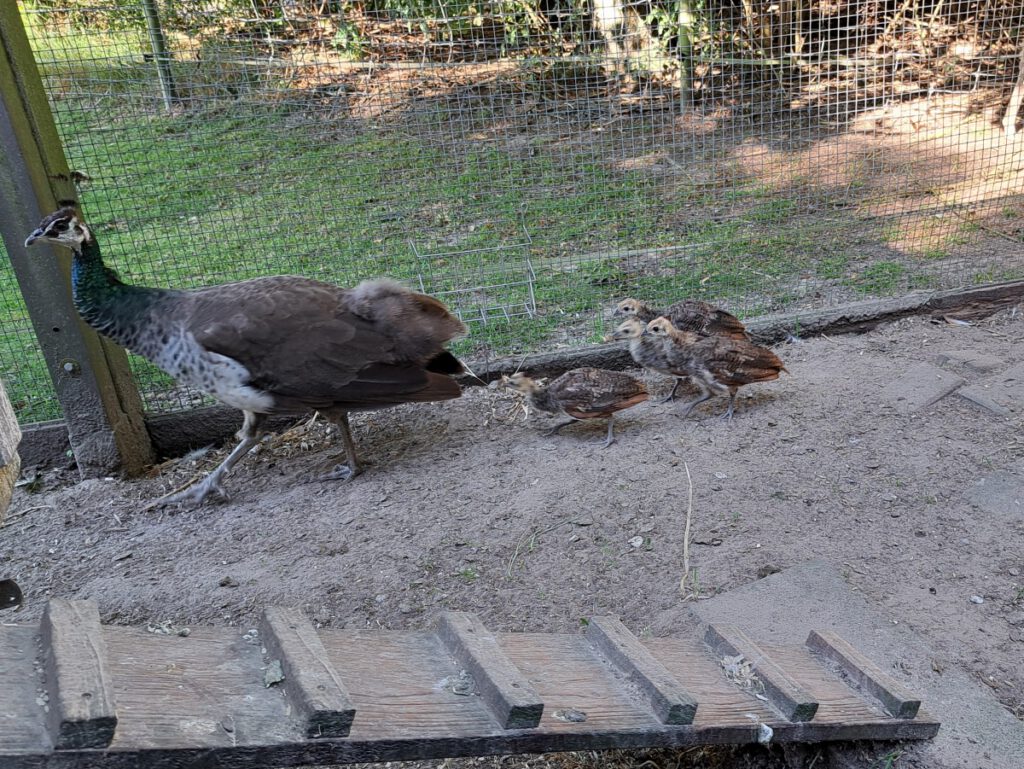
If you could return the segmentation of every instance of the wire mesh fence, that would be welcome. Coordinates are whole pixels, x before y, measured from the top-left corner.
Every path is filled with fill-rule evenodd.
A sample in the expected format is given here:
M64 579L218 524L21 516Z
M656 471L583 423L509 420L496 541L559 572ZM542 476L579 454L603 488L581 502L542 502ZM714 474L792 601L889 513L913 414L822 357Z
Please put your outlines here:
M373 0L359 3L330 0L25 0L23 15L71 167L89 176L80 189L84 210L111 264L131 283L187 287L276 273L298 273L344 285L385 274L442 297L458 310L471 330L459 351L478 360L584 344L605 334L610 304L628 295L663 304L687 296L713 301L744 317L932 288L950 288L1024 276L1020 255L1022 150L1014 134L1022 4L1008 0L688 1L680 0ZM23 423L59 416L9 270L0 280L5 313L0 362ZM132 364L148 411L188 408L200 401L137 358Z

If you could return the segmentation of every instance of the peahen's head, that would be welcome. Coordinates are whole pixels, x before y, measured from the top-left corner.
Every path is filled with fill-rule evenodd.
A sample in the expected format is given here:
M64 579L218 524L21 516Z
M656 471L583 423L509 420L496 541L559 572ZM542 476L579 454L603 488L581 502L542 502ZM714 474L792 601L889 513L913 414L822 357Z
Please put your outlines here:
M81 250L82 244L92 240L92 234L84 222L80 220L77 212L71 207L65 207L51 214L43 219L38 228L29 235L25 242L26 247L30 246L38 241L45 241L69 248L77 252Z

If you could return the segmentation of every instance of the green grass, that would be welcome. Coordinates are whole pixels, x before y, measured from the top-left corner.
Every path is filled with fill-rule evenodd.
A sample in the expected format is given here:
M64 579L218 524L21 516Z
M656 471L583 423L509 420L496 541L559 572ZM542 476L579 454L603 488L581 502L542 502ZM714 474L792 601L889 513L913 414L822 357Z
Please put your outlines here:
M201 60L175 60L175 73L202 105L170 115L163 113L153 67L141 59L147 43L139 32L92 32L89 36L45 34L30 14L29 33L41 57L70 166L90 175L81 199L110 264L131 282L168 287L192 287L276 273L298 273L345 285L383 274L423 286L470 314L479 306L529 308L532 313L474 323L457 351L471 356L523 354L566 342L596 341L605 330L600 309L627 294L663 303L685 296L742 299L748 308L775 308L795 299L793 285L806 276L833 282L855 294L889 294L914 282L897 261L876 262L853 275L864 227L849 214L807 216L805 178L790 190L772 189L721 157L721 185L619 167L625 144L609 132L586 142L551 140L539 131L529 153L510 151L504 139L453 131L453 118L486 129L499 120L485 103L471 115L454 114L443 98L419 107L408 119L389 122L346 113L337 103L322 102L232 58L229 44L206 41ZM9 268L0 295L0 315L7 333L0 340L0 367L23 423L60 416ZM161 398L172 383L144 361L132 360L150 410L176 406ZM625 135L637 157L666 141L641 122ZM626 250L666 249L654 256L631 258ZM531 292L526 259L537 269ZM895 229L881 233L881 240L900 236Z

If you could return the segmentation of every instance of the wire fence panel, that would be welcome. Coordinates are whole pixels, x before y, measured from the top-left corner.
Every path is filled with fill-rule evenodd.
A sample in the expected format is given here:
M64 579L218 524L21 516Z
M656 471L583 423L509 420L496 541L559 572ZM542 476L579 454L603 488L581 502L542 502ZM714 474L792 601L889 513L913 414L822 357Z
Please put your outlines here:
M1020 254L1022 143L1013 136L1019 99L1021 4L985 0L945 2L832 1L502 0L372 0L368 2L233 0L25 0L22 10L72 168L90 177L80 185L83 207L111 262L127 281L184 288L275 273L299 273L344 285L387 274L445 299L471 327L459 351L478 360L591 343L608 330L610 305L629 295L661 305L687 296L711 300L744 317L932 288L953 288L1024 276ZM0 357L23 422L54 415L24 322L4 323ZM132 361L148 411L187 409L200 401L141 361ZM0 282L5 308L18 308L16 288L8 278Z

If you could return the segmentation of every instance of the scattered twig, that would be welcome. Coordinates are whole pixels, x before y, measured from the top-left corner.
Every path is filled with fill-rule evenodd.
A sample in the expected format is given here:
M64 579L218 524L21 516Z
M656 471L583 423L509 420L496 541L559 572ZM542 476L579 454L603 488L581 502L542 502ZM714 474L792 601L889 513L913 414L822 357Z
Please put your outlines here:
M693 499L693 487L691 474L687 463L684 461L684 468L686 472L688 487L688 500L684 532L683 555L683 565L684 569L679 588L682 593L686 596L687 583L690 575L690 567L689 550L691 531Z
M45 509L52 510L56 509L51 505L37 505L25 509L12 512L7 515L6 520L3 525L7 525L14 520L35 511Z
M564 525L573 523L569 520L563 520L551 526L541 530L535 530L520 540L517 544L513 554L509 560L506 571L506 576L511 579L514 564L520 553L523 546L528 542L535 542L537 537L559 528Z
M995 236L1000 237L1020 246L1024 240L979 221L966 218L961 212L954 210L952 213L960 220L975 226L984 231Z

